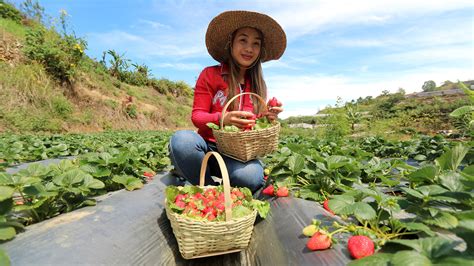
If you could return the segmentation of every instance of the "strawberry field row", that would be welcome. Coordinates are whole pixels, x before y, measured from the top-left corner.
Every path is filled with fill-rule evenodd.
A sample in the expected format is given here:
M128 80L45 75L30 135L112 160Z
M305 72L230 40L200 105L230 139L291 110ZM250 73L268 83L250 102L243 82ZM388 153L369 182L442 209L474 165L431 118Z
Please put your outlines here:
M345 219L347 223L334 225L323 230L367 235L376 242L376 247L385 251L385 247L399 245L395 252L401 252L400 245L422 251L421 256L410 254L409 258L420 261L427 260L432 262L453 261L466 262L462 259L471 257L474 244L468 239L473 233L472 225L474 220L472 189L474 172L472 143L456 144L439 137L418 137L408 141L390 141L377 137L354 140L331 141L297 136L280 137L279 150L262 159L270 172L267 185L288 186L293 196L322 202L326 200L328 208ZM0 135L0 163L4 168L24 162L69 156L74 158L50 165L32 164L27 168L10 175L0 171L0 239L9 240L25 226L85 206L95 204L94 197L121 188L132 190L142 187L150 175L169 166L167 145L170 134L165 132L109 132L97 134L41 136ZM450 230L466 243L466 248L433 257L432 253L449 246L458 246L459 243L436 237L439 229ZM393 257L386 252L369 258L388 263ZM425 243L435 243L426 250ZM400 220L400 213L409 215Z

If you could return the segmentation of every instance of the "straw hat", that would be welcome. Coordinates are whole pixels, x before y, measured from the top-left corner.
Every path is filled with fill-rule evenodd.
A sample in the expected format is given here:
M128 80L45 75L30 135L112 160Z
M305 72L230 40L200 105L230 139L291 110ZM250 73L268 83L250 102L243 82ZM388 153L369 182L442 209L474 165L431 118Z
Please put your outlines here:
M228 53L226 49L229 45L230 37L233 32L242 27L250 27L255 28L261 31L263 35L263 47L261 57L262 62L279 59L285 51L286 45L286 36L281 26L273 19L267 15L250 11L226 11L215 17L209 24L206 34L206 44L209 54L216 60L220 62L225 62L228 57Z

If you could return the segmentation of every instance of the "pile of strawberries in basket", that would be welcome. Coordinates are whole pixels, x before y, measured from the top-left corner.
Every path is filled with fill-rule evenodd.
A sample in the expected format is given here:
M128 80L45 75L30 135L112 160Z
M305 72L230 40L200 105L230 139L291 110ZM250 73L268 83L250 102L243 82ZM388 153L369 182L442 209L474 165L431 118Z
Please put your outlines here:
M219 221L225 221L225 198L223 190L223 186L211 187L206 187L202 188L197 186L190 186L180 187L170 186L166 188L167 203L172 211L182 215L196 220ZM259 215L265 218L270 209L268 202L253 199L251 191L247 188L231 188L231 209L233 218L239 218L251 214L254 210L258 211Z

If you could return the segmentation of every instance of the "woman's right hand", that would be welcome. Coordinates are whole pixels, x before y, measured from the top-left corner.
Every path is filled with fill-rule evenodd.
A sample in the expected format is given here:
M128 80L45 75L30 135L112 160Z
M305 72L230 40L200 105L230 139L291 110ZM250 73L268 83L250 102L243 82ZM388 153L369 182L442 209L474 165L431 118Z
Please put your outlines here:
M229 111L231 112L226 112L225 116L223 119L224 126L227 125L234 125L238 127L239 128L246 128L255 124L255 120L250 119L255 116L254 115L254 114L250 112L246 111Z

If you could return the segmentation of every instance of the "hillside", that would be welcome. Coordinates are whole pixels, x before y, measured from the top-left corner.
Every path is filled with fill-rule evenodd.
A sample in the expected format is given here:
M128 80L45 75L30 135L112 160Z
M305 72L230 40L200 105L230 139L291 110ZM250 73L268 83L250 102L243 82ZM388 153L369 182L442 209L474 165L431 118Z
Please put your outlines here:
M386 91L376 97L369 96L344 103L340 101L334 106L329 106L313 116L289 117L283 121L293 127L319 128L322 134L335 135L345 135L349 134L355 136L378 135L400 139L415 134L422 134L435 135L439 133L456 136L467 136L472 134L469 124L472 119L468 114L460 118L451 117L450 113L459 107L473 104L472 99L460 88L472 85L474 81L470 80L457 83L448 81L432 90L418 93L406 94L402 88L396 93L390 93Z
M46 132L55 133L78 132L90 132L108 130L169 130L192 127L190 116L192 101L192 90L190 86L180 81L176 82L165 79L152 78L147 67L142 65L127 64L126 59L117 57L118 52L108 50L108 61L98 62L88 57L84 52L86 48L86 41L65 32L58 32L52 27L47 27L30 18L4 2L0 2L0 132ZM136 66L135 70L130 70L129 65Z

